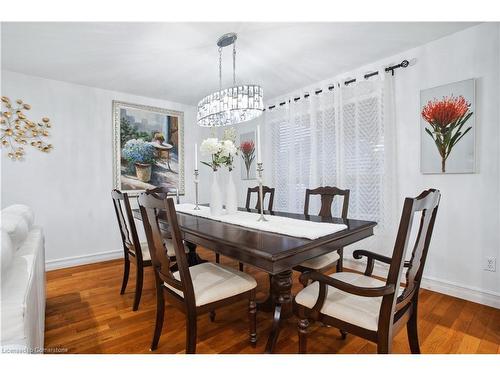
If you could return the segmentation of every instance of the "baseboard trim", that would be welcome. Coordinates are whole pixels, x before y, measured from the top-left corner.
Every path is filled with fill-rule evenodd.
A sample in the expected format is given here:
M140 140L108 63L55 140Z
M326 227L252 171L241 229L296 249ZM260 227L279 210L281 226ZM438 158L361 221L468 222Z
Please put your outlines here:
M96 263L109 260L118 259L123 257L123 250L122 249L118 250L114 250L86 255L77 256L71 257L59 258L61 259L47 260L45 263L45 267L46 271L48 271L82 265Z
M423 276L421 287L425 289L456 297L462 299L496 308L500 308L500 293L467 286L454 282L432 277L427 277ZM344 262L345 267L358 271L365 271L366 263L358 261L354 261L349 259L345 259ZM375 276L386 277L388 272L388 268L376 262L373 273Z

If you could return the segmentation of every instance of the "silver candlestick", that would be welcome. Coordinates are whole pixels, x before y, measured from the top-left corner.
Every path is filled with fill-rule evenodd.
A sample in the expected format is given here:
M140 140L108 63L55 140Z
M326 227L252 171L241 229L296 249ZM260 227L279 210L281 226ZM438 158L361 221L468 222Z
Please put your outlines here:
M198 180L199 173L198 169L195 169L194 172L195 193L195 206L194 210L200 210L200 208L198 204L198 188L199 178Z
M259 199L260 212L260 216L258 220L259 221L267 221L269 220L264 217L263 200L263 163L258 161L257 166L258 177L259 187L259 195L258 199Z

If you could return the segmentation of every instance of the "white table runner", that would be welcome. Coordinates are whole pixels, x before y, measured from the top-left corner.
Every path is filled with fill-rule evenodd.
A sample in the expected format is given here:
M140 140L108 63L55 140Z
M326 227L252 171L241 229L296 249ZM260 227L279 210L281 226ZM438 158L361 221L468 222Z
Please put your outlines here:
M260 214L250 212L240 211L233 214L226 214L224 209L223 214L217 216L211 215L209 207L200 206L200 210L194 210L195 205L186 203L176 205L176 211L231 224L238 225L244 227L296 237L305 238L313 240L348 228L345 224L341 224L314 222L279 216L265 215L268 222L257 221Z

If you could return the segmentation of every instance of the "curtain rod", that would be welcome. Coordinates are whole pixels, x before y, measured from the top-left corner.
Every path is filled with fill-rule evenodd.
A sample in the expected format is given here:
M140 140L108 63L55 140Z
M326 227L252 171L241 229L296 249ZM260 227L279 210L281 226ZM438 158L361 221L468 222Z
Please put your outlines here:
M391 75L394 76L394 71L399 68L405 68L409 66L409 61L405 59L401 63L391 66L387 67L384 69L386 73L391 72ZM293 98L294 103L303 98L307 98L311 95L309 93L305 93L303 97L299 96ZM379 71L376 71L365 74L364 77L366 79L379 74ZM352 83L356 82L356 79L349 79L351 80L344 81L344 85L348 85ZM329 92L333 90L335 86L331 84L328 88ZM313 92L317 95L324 91L320 89ZM277 106L276 105L272 105L267 108L269 111ZM288 102L284 101L277 104L280 106L284 105ZM290 104L291 99L288 100ZM264 111L267 110L264 107Z

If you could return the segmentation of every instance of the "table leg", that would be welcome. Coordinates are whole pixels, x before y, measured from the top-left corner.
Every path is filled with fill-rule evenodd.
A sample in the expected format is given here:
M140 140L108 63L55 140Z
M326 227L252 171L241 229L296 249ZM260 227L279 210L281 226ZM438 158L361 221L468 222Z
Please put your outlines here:
M292 270L287 270L275 275L270 275L270 291L268 299L258 304L258 309L264 311L274 311L273 316L273 322L270 334L266 346L266 353L272 353L279 336L282 321L292 316L292 296L291 292L292 286Z
M199 257L199 256L196 252L197 245L193 243L186 241L185 240L185 244L189 251L187 254L188 264L189 266L193 266L201 263L205 263L207 261L203 259Z

